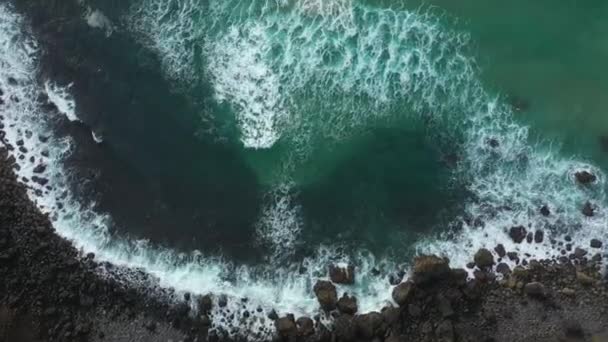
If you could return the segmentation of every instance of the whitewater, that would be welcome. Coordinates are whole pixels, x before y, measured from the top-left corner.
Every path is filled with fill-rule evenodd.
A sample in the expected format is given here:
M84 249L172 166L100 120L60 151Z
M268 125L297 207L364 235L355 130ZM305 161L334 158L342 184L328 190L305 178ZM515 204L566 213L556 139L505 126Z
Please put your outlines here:
M396 113L395 108L408 105L413 115L432 115L433 124L442 129L461 132L458 148L460 158L453 176L465 178L474 199L467 203L461 217L453 218L462 228L418 241L413 248L419 253L435 253L449 257L452 266L464 266L479 247L491 249L500 242L506 249L539 258L553 257L560 253L551 246L550 238L560 241L566 233L579 241L607 237L605 175L590 163L560 155L558 148L546 143L531 141L527 127L514 122L512 107L481 84L468 34L448 30L433 11L376 8L359 1L211 1L206 6L197 1L155 1L136 2L127 18L127 29L160 55L168 79L184 84L209 77L218 102L229 104L236 116L245 148L266 149L283 140L290 148L274 192L270 193L256 229L260 240L271 245L266 266L245 266L199 251L186 254L156 246L145 240L120 239L110 234L111 216L79 203L70 190L74 177L63 165L75 142L68 137L58 137L52 129L59 120L77 121L77 106L66 87L59 87L51 80L39 79L38 68L40 50L22 18L4 4L0 5L0 87L4 104L0 108L5 134L3 141L18 162L17 176L28 186L28 195L43 212L49 213L57 232L86 252L93 252L99 260L144 270L158 279L160 285L195 294L228 295L228 307L213 309L213 328L255 339L249 332L256 331L262 337L272 333L272 322L265 318L272 308L281 314L312 315L320 312L311 289L316 280L324 277L330 262L350 262L357 266L357 284L339 287L339 292L348 292L357 296L361 313L380 309L391 302L388 275L376 276L372 269L393 269L404 260L382 260L364 250L345 255L335 246L318 246L316 253L298 263L284 264L304 228L291 174L301 160L313 157L320 144L336 144L354 132ZM530 230L543 229L547 237L542 244L515 244L507 237L506 228L522 224ZM599 177L590 187L577 184L573 173L586 169ZM596 207L595 217L584 217L579 211L588 200ZM241 320L239 316L226 314L244 309L257 314L255 319ZM545 204L553 213L547 218L538 212ZM41 94L58 109L48 109ZM36 165L46 165L42 174L35 172ZM44 177L48 182L34 182L35 177ZM202 58L209 62L202 66L196 62Z

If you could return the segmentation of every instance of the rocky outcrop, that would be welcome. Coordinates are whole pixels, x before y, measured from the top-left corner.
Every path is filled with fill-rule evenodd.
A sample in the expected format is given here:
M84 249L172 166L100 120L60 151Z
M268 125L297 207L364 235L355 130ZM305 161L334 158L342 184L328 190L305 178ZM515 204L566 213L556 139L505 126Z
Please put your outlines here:
M329 265L329 275L330 279L333 283L340 284L353 284L355 281L355 266L349 264L349 265L345 266Z
M597 180L597 177L593 174L588 171L580 171L575 173L575 177L578 182L585 185L593 183Z
M509 235L514 242L517 243L521 243L526 238L527 234L525 227L521 226L517 226L515 227L511 227L509 231Z
M337 304L337 292L336 288L332 283L328 281L324 281L320 280L314 286L313 290L322 309L326 311L330 311L335 309Z

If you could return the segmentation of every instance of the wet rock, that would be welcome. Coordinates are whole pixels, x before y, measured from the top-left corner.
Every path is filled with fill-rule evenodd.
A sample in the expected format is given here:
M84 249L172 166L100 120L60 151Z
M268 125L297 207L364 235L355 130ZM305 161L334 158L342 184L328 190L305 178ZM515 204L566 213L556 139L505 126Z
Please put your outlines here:
M499 147L499 141L495 138L491 138L487 140L487 143L490 147L495 148Z
M353 265L348 265L344 267L333 265L329 265L329 276L331 281L337 284L353 284L355 281L355 269Z
M211 297L210 295L207 295L200 297L198 301L198 307L200 312L204 314L206 314L211 311L213 306L213 302Z
M386 328L383 323L383 318L381 314L377 312L371 312L366 314L355 316L355 325L358 335L366 339L371 339L375 337L384 337L384 335Z
M415 317L419 317L422 313L422 312L421 308L417 305L413 304L409 304L408 307L408 312L410 316Z
M272 309L268 314L267 316L269 319L274 321L278 319L279 318L278 315L274 309Z
M393 299L399 306L403 306L407 304L412 297L414 293L414 285L411 281L407 281L400 284L393 289L392 294Z
M548 206L547 205L543 205L540 209L540 211L541 215L546 216L544 217L550 216L551 212Z
M338 341L354 341L356 337L355 333L356 331L352 316L346 315L340 315L334 322L334 332L336 336Z
M357 311L358 307L357 306L357 300L354 296L350 296L346 293L344 293L342 297L339 299L337 303L337 307L339 311L345 314L354 315Z
M35 176L32 176L31 179L34 182L42 186L48 184L49 180L47 178Z
M39 174L45 172L46 168L46 165L42 164L38 164L33 170L34 173Z
M423 284L433 280L441 279L449 275L450 271L448 261L444 259L437 256L431 255L423 255L415 258L414 260L413 275L413 279L415 283L419 284Z
M579 260L583 258L587 255L588 252L582 248L576 247L574 253L575 258L579 259Z
M218 306L222 308L227 306L227 297L224 295L220 295L218 299Z
M604 245L603 244L600 240L596 239L592 239L590 242L590 247L593 248L600 248Z
M544 231L540 230L537 230L534 234L534 242L537 243L542 243L544 239Z
M438 295L440 296L437 296L436 301L437 307L443 318L447 318L452 317L455 313L453 309L449 300L442 295Z
M539 282L533 282L526 284L524 287L524 291L528 296L538 298L544 298L546 295L546 291L544 285Z
M531 232L529 232L526 237L526 241L529 243L532 243L533 241L533 233Z
M482 248L475 253L474 258L475 264L481 269L485 268L490 267L494 264L494 258L492 254L488 249Z
M499 263L496 268L496 272L505 275L507 275L511 273L510 267L505 263Z
M515 227L510 228L509 235L511 238L515 243L521 243L526 238L527 234L526 228L520 225Z
M591 286L595 284L595 279L584 273L579 271L580 272L576 272L576 277L579 282L580 283L585 286Z
M313 334L314 334L314 323L312 319L308 317L299 317L296 322L297 328L297 332L299 336L309 336Z
M315 294L322 309L326 311L330 311L336 309L337 299L337 292L335 287L332 283L328 281L324 281L320 280L315 284L313 289Z
M275 322L275 326L278 336L285 340L291 341L295 341L298 331L296 324L292 315L287 315L289 316L279 318Z
M494 249L494 250L500 258L504 258L506 254L506 252L505 248L503 244L498 244Z
M444 321L438 325L435 332L437 336L437 341L442 342L451 342L455 341L455 338L453 326L451 322L446 320L447 321Z
M575 177L578 182L582 184L587 184L594 183L597 179L597 177L593 174L587 171L580 171L575 173Z
M586 202L581 211L584 216L590 217L594 216L595 212L595 210L593 206L590 202Z
M463 286L466 285L468 274L466 270L459 268L457 269L452 269L451 272L451 278L455 285L459 286Z
M394 286L400 284L402 280L405 275L405 272L401 271L396 271L398 272L391 273L389 276L389 283Z

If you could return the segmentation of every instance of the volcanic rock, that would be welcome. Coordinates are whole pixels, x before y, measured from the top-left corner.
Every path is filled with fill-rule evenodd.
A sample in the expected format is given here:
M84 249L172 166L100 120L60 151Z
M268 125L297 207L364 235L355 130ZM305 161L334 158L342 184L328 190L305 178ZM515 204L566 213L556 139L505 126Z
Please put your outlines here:
M319 280L314 286L313 290L315 294L322 309L326 311L330 311L336 309L337 299L337 292L335 286L331 282Z
M600 240L596 239L592 239L590 242L590 247L595 248L601 248L603 244Z
M525 228L526 227L520 226L522 225L510 228L509 235L514 242L517 243L521 243L526 238L527 232Z
M405 306L412 297L414 293L414 285L410 280L405 282L398 285L393 289L392 296L393 300L400 306Z
M544 298L546 295L545 287L540 283L538 282L533 282L526 284L524 287L524 291L528 296L533 297L540 298Z
M355 281L355 269L353 265L349 265L345 267L342 267L334 265L329 265L329 276L331 281L337 284L353 284Z
M314 334L314 323L312 319L308 317L299 317L296 322L298 334L300 336L309 336L313 334Z
M593 206L590 202L586 202L581 211L585 216L590 217L594 216L595 210Z
M381 314L377 312L371 312L366 314L355 316L354 321L355 321L355 325L358 335L366 339L370 340L375 337L383 337L385 332L386 328L383 323L383 318Z
M575 173L575 177L578 182L582 184L589 184L595 182L598 178L593 174L587 171L580 171Z
M541 216L542 215L546 217L550 215L552 213L547 205L543 205L540 209Z
M357 311L358 307L357 306L357 301L356 297L352 296L350 296L346 293L344 293L342 297L339 299L337 303L337 307L339 311L345 314L354 315Z
M444 277L450 273L448 261L444 259L437 256L431 255L424 255L416 257L414 260L413 277L414 282L418 284L422 284L426 283L431 280L435 280L440 279Z
M490 267L494 264L494 258L491 252L484 248L482 248L478 250L474 256L474 260L476 265L481 269L485 268Z
M537 243L542 243L544 239L544 231L540 230L536 230L536 232L534 234L534 241Z
M494 250L500 258L504 258L506 254L506 251L504 245L500 244L498 244L494 249Z
M287 315L289 316L279 318L275 322L275 327L277 332L280 337L286 340L295 340L298 331L294 319L292 315Z

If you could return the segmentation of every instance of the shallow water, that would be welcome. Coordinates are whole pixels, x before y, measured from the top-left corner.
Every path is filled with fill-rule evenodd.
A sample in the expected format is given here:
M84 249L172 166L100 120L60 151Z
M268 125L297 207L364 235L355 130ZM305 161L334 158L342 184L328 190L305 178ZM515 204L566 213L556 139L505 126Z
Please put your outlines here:
M602 95L608 88L602 76L608 51L608 20L601 15L607 6L599 2L547 4L524 2L419 2L338 0L256 1L132 1L128 2L85 2L81 25L65 49L89 62L74 70L61 58L40 67L35 40L16 29L26 24L3 7L2 41L4 52L0 81L5 97L20 96L2 108L11 145L23 137L30 152L52 151L40 161L49 164L51 188L32 188L31 196L54 216L57 231L102 259L148 270L164 285L196 293L226 293L232 298L230 311L240 306L240 297L254 298L250 307L273 304L280 311L306 315L317 311L310 287L332 261L353 261L359 272L356 286L339 288L359 295L362 311L377 310L389 300L391 275L415 252L434 252L450 257L453 264L463 266L477 248L503 243L509 249L539 257L559 255L547 238L542 244L512 244L504 229L520 224L559 240L566 231L580 241L606 236L604 169L608 160L602 142L608 105ZM219 309L215 327L236 326L235 335L265 322L245 323ZM573 173L584 169L599 175L596 184L584 187L575 183ZM35 101L39 92L46 92L60 110L50 110ZM579 211L587 200L596 205L596 216L586 219ZM21 176L31 178L35 163L28 163L29 152L23 156ZM24 128L53 137L48 144L38 142ZM549 217L540 216L539 208L546 204L552 211Z

